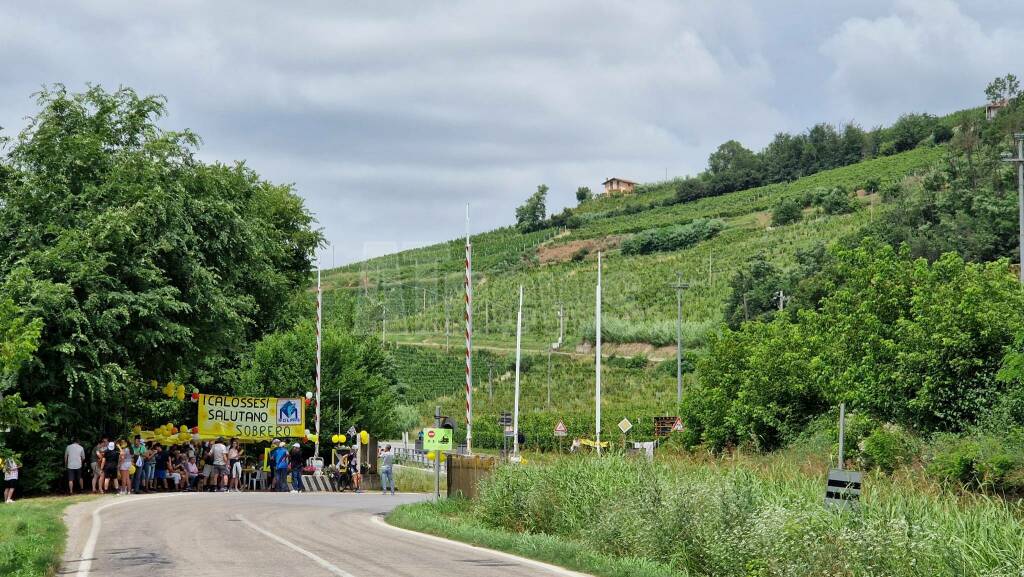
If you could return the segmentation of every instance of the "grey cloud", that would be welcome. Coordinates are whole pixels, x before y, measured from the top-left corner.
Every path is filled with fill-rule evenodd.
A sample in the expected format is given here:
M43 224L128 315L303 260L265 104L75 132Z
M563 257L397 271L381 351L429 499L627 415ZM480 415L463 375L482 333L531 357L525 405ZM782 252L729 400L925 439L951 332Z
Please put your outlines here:
M0 82L0 124L10 133L33 108L28 95L42 84L61 81L76 89L88 81L167 95L170 112L166 127L190 127L204 137L203 158L226 161L242 159L270 180L293 183L319 218L341 263L393 248L454 238L462 233L463 204L472 202L475 231L511 224L514 209L541 181L551 186L550 209L573 203L576 186L598 187L603 177L618 175L644 181L697 172L716 145L733 137L756 149L780 130L800 130L820 120L888 118L892 110L944 110L968 105L981 89L968 83L954 95L905 90L875 98L873 92L897 76L860 52L865 41L882 45L881 55L931 83L948 82L954 70L941 71L949 51L914 61L915 48L885 38L889 26L926 41L936 31L977 24L960 49L975 52L993 40L978 37L1009 28L989 25L1000 14L990 5L967 14L946 3L938 16L921 13L920 5L877 0L839 8L805 0L771 3L753 2L569 0L343 3L323 1L306 3L96 0L76 3L6 3L0 6ZM998 44L980 56L952 62L975 66L980 58L993 58Z

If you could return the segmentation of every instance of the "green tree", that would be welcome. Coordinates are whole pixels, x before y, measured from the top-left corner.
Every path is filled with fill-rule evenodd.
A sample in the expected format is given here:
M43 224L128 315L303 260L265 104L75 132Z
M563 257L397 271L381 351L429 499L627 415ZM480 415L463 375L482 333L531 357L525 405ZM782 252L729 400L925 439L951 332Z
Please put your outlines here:
M32 433L40 428L45 411L40 403L29 407L18 392L10 393L16 387L20 371L25 363L29 361L37 346L42 324L38 319L28 320L9 298L0 297L0 432L9 428ZM4 444L0 442L0 450Z
M777 292L783 288L783 278L780 270L766 259L765 255L758 253L743 265L730 280L730 293L725 306L725 319L729 327L736 329L745 321L765 317L770 318L777 310Z
M578 204L588 200L592 199L593 197L592 193L589 187L582 186L577 188L576 193L576 197Z
M781 226L802 220L802 208L794 199L782 199L776 206L772 214L772 222L773 226Z
M1013 343L1024 318L1024 295L1005 260L982 264L969 263L949 252L934 262L910 258L908 248L899 250L871 238L851 248L836 248L821 275L831 287L817 309L805 308L792 315L779 315L772 323L745 322L739 331L726 330L719 339L713 339L708 355L698 364L699 385L683 405L695 430L690 442L706 442L716 447L750 441L760 448L774 448L790 440L811 419L843 400L871 417L919 432L964 430L984 416L1015 382L1020 358L1004 354Z
M399 434L398 383L392 359L381 346L377 337L353 335L338 325L325 326L322 335L321 396L321 431L335 431L340 421L342 434L350 426L366 430L375 437L386 437ZM300 396L313 389L315 378L315 328L311 322L302 322L292 329L268 335L258 342L247 357L236 392L241 395L264 396ZM312 419L307 415L308 428L312 429Z
M762 180L760 158L737 141L731 140L724 143L709 157L707 174L711 191L714 195L745 189L760 184Z
M549 189L546 185L542 184L537 187L537 191L522 205L516 209L517 228L523 232L530 232L544 228L546 215L546 196Z
M985 89L985 93L990 103L997 103L1009 99L1015 98L1020 92L1020 85L1018 79L1012 74L1008 74L1003 77L998 77L991 82Z
M213 392L228 391L233 367L250 342L275 329L291 324L301 290L308 282L311 257L322 236L311 228L312 218L291 188L266 182L243 164L206 164L195 158L199 137L188 131L167 131L156 124L166 109L162 97L141 97L129 89L108 92L96 86L76 95L59 86L38 93L39 111L0 163L0 291L14 299L28 317L40 319L43 327L37 351L20 379L19 390L27 403L44 402L48 417L40 439L14 436L12 441L44 448L28 454L52 466L38 466L27 458L30 486L44 486L61 458L54 452L68 433L92 436L101 431L120 432L153 409L178 422L185 408L176 401L147 401L158 394L142 383L175 380Z

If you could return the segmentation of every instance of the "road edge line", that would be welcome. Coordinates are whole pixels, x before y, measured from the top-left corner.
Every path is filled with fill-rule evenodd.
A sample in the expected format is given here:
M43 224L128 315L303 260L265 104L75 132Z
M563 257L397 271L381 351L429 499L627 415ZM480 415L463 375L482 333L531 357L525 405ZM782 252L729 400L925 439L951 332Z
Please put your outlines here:
M250 528L271 539L309 558L325 569L341 577L353 577L355 576L332 564L316 554L306 550L291 542L273 533L258 526L250 521L242 515L236 515L236 518Z
M91 570L91 566L102 523L99 513L107 509L118 505L175 496L177 494L158 495L140 496L135 498L119 499L108 502L93 509L90 516L91 522L90 531L80 556L79 566L75 574L78 577L86 577ZM123 494L117 497L124 497Z
M395 531L406 533L425 539L431 540L449 545L453 544L469 550L482 551L546 570L552 573L566 577L593 577L592 575L578 572L555 565L506 552L446 538L430 534L403 528L388 523L381 514L376 514L371 517L372 522Z

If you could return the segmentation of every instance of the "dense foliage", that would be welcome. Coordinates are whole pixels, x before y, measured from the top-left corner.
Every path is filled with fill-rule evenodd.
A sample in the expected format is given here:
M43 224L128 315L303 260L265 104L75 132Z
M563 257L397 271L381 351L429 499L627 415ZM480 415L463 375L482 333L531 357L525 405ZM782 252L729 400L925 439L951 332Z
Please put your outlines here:
M817 308L801 309L793 317L779 316L772 322L751 322L712 341L708 355L699 366L699 384L684 400L683 409L691 426L689 440L719 448L743 442L771 450L793 439L810 420L844 399L871 416L921 432L961 430L980 419L1007 387L996 379L1004 349L1011 344L1024 318L1024 295L1005 261L972 265L951 252L933 263L909 257L908 252L869 239L853 249L837 249L829 266L819 274L833 287Z
M746 577L754 575L847 576L916 576L1011 575L1019 570L1019 555L1024 539L1017 505L991 500L962 501L912 485L871 478L857 514L838 514L822 506L823 478L806 474L796 464L781 459L760 471L755 463L709 463L672 466L613 456L598 459L582 456L539 466L504 466L482 484L480 501L462 503L464 515L451 520L442 516L437 524L449 527L469 520L485 530L467 533L464 539L491 529L515 534L520 539L545 536L536 542L582 543L590 550L629 562L633 569L613 574L704 575ZM430 505L414 506L429 509L436 520L442 512Z
M376 437L387 438L401 434L395 407L399 399L398 381L393 361L376 338L353 335L339 326L333 324L324 328L322 336L321 395L321 430L343 433L352 425ZM315 328L311 322L303 322L289 330L270 334L255 344L241 373L237 393L250 396L301 396L313 387L315 380ZM310 412L307 416L308 428L313 429Z
M516 209L516 218L517 228L523 232L529 232L537 230L545 226L546 211L546 196L549 188L546 185L542 184L537 187L537 191L529 197L525 203Z
M626 255L635 255L678 250L692 246L719 233L725 226L723 221L716 219L698 219L689 223L643 231L625 240L621 245L622 253Z
M174 380L212 392L230 391L230 372L249 343L292 322L300 289L307 283L311 257L322 236L311 228L313 219L291 187L268 183L243 164L206 164L195 158L199 137L189 131L167 131L156 124L166 110L160 97L142 97L127 88L108 93L97 86L77 95L59 86L38 94L39 110L0 163L0 293L14 300L28 318L39 318L42 327L37 350L16 379L23 401L46 404L47 420L40 434L17 429L9 435L10 444L19 450L34 447L25 459L27 488L43 487L59 471L51 465L60 461L60 445L72 432L89 438L103 431L123 431L139 418L160 417L160 422L185 416L175 400L143 402L157 393L142 383Z

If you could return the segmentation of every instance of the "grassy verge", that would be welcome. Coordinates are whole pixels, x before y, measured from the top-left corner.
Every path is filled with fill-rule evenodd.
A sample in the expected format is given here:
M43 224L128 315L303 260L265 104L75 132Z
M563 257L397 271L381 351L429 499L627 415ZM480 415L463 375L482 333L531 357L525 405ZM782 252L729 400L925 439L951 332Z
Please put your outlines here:
M71 504L90 499L90 495L71 498L61 497L20 500L12 504L0 505L0 575L7 577L51 577L58 567L64 550L67 533L62 518L64 509Z
M489 527L473 518L471 502L459 499L451 499L437 504L430 502L399 506L386 519L392 525L518 555L601 577L666 577L680 575L667 566L644 559L603 554L584 543L546 534L514 533Z
M422 504L397 510L389 521L397 525L543 560L597 575L689 575L737 577L794 575L822 577L847 576L942 577L1019 575L1024 559L1024 503L955 492L929 481L918 469L908 469L890 477L875 472L867 476L860 508L855 512L834 512L823 507L825 464L796 451L763 456L734 455L723 459L676 458L657 464L616 456L567 456L542 465L500 467L482 487L480 501Z
M435 476L432 470L421 468L414 466L396 466L394 469L396 489L403 492L434 493ZM442 474L440 480L442 487L446 486L446 477Z

